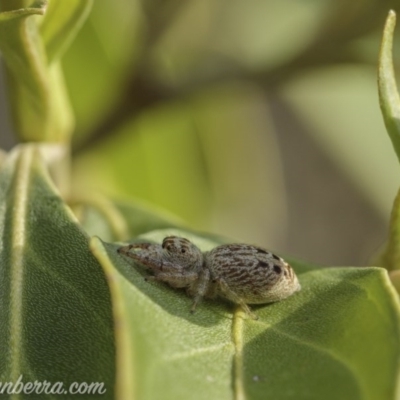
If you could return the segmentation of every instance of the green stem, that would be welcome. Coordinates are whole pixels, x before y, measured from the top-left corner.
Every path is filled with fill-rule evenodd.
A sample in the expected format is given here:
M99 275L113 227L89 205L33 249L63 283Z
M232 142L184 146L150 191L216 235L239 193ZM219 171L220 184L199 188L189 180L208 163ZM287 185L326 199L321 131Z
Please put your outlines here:
M393 56L392 52L393 48L393 36L396 23L396 16L395 12L391 10L388 15L384 29L379 58L378 79L379 98L381 110L387 131L389 135L398 158L400 161L400 100L397 88L393 65Z

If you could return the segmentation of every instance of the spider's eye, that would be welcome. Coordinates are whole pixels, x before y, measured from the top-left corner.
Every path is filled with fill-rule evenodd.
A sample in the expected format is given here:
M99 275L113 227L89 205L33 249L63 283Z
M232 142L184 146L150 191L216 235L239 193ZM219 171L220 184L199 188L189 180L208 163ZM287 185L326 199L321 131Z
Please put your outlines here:
M274 265L273 268L276 273L279 274L281 273L281 267L277 265Z
M181 251L181 253L186 253L186 249L182 248Z
M171 251L172 249L170 245L166 246L167 251Z

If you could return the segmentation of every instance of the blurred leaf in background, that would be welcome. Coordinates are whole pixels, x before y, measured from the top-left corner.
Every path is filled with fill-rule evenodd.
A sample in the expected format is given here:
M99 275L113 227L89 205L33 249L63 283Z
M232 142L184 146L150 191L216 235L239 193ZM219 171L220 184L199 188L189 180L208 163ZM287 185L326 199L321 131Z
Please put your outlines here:
M377 107L375 73L381 28L389 8L395 8L399 1L332 1L254 0L250 2L198 0L142 1L105 0L94 3L92 13L63 58L62 65L76 120L74 167L74 201L93 189L126 200L138 198L165 208L179 215L191 226L267 246L321 263L362 265L383 240L390 207L398 185L396 162Z
M93 150L78 158L75 164L75 182L80 182L82 188L89 184L109 190L115 196L122 193L128 196L132 194L164 207L183 217L198 229L227 233L236 226L242 226L240 237L244 240L253 241L268 234L268 226L277 226L269 240L273 241L282 231L278 224L284 219L283 206L280 200L283 196L278 151L272 129L270 134L260 127L267 125L265 102L256 88L231 86L204 93L184 103L177 102L157 107L143 113Z
M79 35L63 59L63 64L66 81L77 121L77 130L74 140L78 142L91 133L115 105L123 90L132 71L132 65L141 46L143 24L140 23L139 5L137 1L116 0L112 1L95 2L91 12Z

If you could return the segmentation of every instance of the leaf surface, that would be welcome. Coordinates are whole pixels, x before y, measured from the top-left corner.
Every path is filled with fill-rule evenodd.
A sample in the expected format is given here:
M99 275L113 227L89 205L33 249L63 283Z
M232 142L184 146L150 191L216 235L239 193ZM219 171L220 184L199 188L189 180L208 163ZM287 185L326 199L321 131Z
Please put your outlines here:
M0 367L0 382L16 382L21 375L23 382L62 382L66 391L73 382L103 382L106 392L102 398L109 399L114 398L115 351L110 298L105 278L100 266L88 249L88 238L77 224L72 214L55 191L42 164L36 146L26 145L15 150L4 162L0 171ZM13 399L37 398L32 394L10 396ZM55 395L46 395L42 393L40 399L53 398ZM57 395L61 399L70 399L71 395ZM99 398L86 393L85 399Z
M286 300L269 305L253 306L260 319L256 321L247 318L242 311L225 302L207 300L200 304L194 316L189 312L191 301L182 291L173 289L162 283L144 282L145 272L117 253L119 245L105 243L95 237L91 243L92 250L105 270L112 294L116 332L117 356L117 398L164 399L260 399L272 398L276 400L296 399L369 400L395 399L397 395L400 344L399 313L398 299L384 269L372 267L364 268L352 267L313 269L303 264L293 263L302 285L302 290ZM210 239L194 235L184 230L169 229L156 231L140 236L140 240L160 242L167 234L181 235L193 241L205 252L219 243Z

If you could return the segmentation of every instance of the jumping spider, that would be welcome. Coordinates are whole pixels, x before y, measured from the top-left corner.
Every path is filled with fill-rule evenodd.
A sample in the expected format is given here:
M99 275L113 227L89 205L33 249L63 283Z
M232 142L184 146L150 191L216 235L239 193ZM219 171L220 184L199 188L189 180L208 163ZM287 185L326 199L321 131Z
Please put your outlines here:
M195 311L197 305L203 297L213 298L218 296L229 300L239 305L253 318L257 318L251 311L247 304L261 304L279 301L300 290L300 285L292 268L281 258L261 248L245 244L231 244L221 245L208 252L203 252L186 238L169 236L163 240L162 245L150 243L144 243L132 244L119 248L118 252L133 259L137 263L151 271L153 275L148 276L145 280L155 280L165 282L175 288L185 288L189 296L194 297L191 312Z

